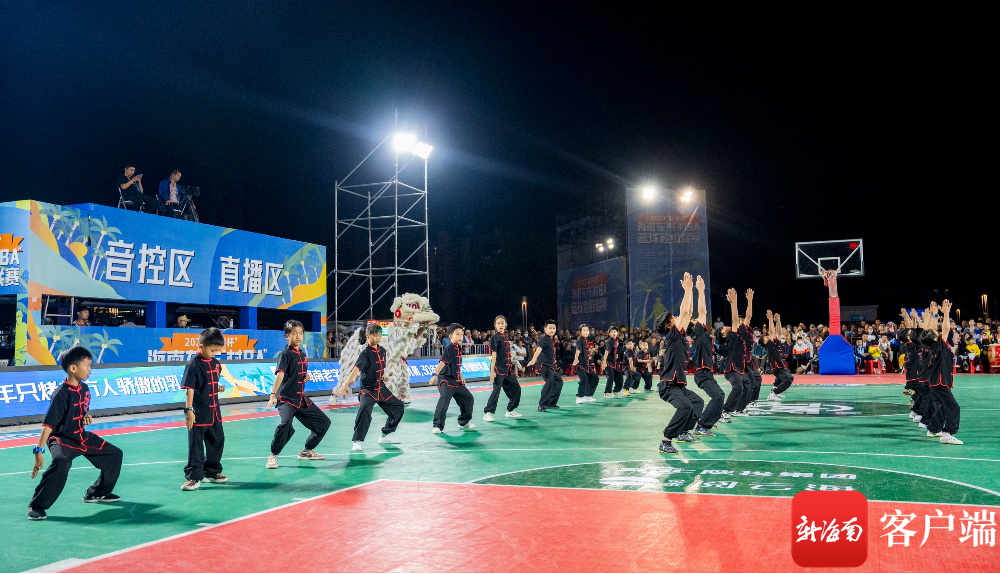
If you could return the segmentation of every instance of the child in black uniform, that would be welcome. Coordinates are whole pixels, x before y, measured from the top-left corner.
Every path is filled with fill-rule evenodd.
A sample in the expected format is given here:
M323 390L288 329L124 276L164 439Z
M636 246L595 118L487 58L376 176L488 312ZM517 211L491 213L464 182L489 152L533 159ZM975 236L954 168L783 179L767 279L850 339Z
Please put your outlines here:
M379 344L381 337L381 326L372 322L366 329L367 346L363 349L349 375L336 390L335 394L339 397L347 395L353 382L360 376L361 380L359 396L360 407L355 420L352 450L358 452L363 451L363 443L372 422L371 414L375 405L379 406L387 416L386 424L382 429L382 437L378 440L379 444L396 444L400 443L393 435L400 421L404 411L404 402L392 394L385 385L383 377L386 364L386 351Z
M655 330L663 336L663 357L658 388L659 396L675 408L675 412L664 432L664 437L659 447L660 452L674 454L679 452L671 443L672 439L681 442L701 442L698 438L691 435L688 431L694 427L704 406L704 401L695 393L687 388L686 379L687 348L685 330L680 326L689 324L691 317L693 296L692 292L693 282L690 273L685 273L682 283L685 293L682 301L679 315L675 317L669 312L665 312L656 319Z
M650 355L648 341L644 339L639 342L639 348L636 352L636 357L639 377L644 381L644 391L651 391L652 385L652 359Z
M489 344L491 351L491 363L490 380L493 388L484 411L483 421L488 422L493 422L501 390L507 395L508 401L505 417L512 418L518 418L523 416L515 410L519 405L521 394L521 388L516 375L516 368L515 359L512 355L511 344L505 335L507 324L505 317L501 315L495 318L494 324L496 332L489 340Z
M554 358L553 337L557 329L555 320L547 320L543 329L545 333L539 340L534 355L527 365L530 367L539 361L542 378L546 381L541 391L537 412L545 412L551 408L560 409L557 403L560 396L563 384L562 378L554 367Z
M580 329L580 336L574 344L574 357L573 364L579 377L578 393L576 399L577 404L597 401L592 396L596 389L599 379L591 352L591 346L588 340L590 333L588 324L581 324Z
M790 387L794 379L787 366L786 357L782 351L780 341L782 337L787 337L787 333L782 326L780 315L774 314L769 309L766 314L769 322L768 337L765 345L768 355L768 364L775 378L772 390L768 397L768 401L779 401L784 398L782 393Z
M120 473L123 451L83 428L92 423L92 417L88 414L90 402L89 386L82 382L90 376L92 355L85 347L73 346L62 355L60 362L66 374L66 380L53 392L38 444L34 449L34 464L30 477L35 478L44 464L45 446L51 451L52 462L43 474L29 504L28 519L33 520L47 519L46 510L51 507L63 490L74 458L82 455L101 471L97 481L87 489L83 501L89 503L107 503L120 501L120 497L112 492Z
M225 388L220 382L221 365L215 357L225 345L225 338L219 329L213 327L203 331L199 337L198 351L187 363L183 376L181 388L186 389L186 395L184 412L186 426L189 432L188 439L189 452L187 464L184 469L186 481L182 485L183 491L193 491L199 488L203 480L212 483L225 483L228 479L222 472L221 460L225 441L218 395Z
M634 347L634 342L629 338L625 343L625 349L623 366L624 370L624 385L623 396L630 396L634 390L638 393L639 377L637 370L637 358Z
M284 326L284 333L289 345L279 354L274 386L267 406L268 410L276 405L280 415L280 422L275 431L266 465L269 470L278 468L277 457L294 433L293 418L298 420L311 432L297 458L299 460L325 460L324 456L314 451L325 435L331 424L330 419L309 399L304 394L305 383L309 381L308 360L300 348L304 335L304 328L298 320L288 320Z
M474 406L474 398L465 386L465 381L461 371L462 354L459 345L464 335L464 327L454 322L447 329L451 343L445 347L435 375L431 377L430 384L437 384L440 395L435 411L433 422L432 433L439 434L443 431L447 412L453 397L460 407L460 414L458 420L460 428L468 430L475 429L475 425L470 422Z
M953 435L959 431L960 408L952 393L953 379L954 356L949 343L937 334L937 319L932 317L932 326L921 334L921 344L929 349L928 370L929 391L938 404L936 415L928 426L929 435L932 429L940 434L940 443L959 445L964 443ZM941 307L943 317L941 331L946 336L951 330L950 312L951 304L949 300L944 300Z
M709 395L710 401L701 414L696 428L692 435L697 436L716 436L711 430L724 414L723 407L725 395L715 380L713 372L713 356L714 348L712 338L707 328L707 309L704 280L698 275L696 282L696 287L699 292L699 314L697 322L690 329L692 337L692 360L694 364L695 384Z
M613 325L609 330L601 363L604 369L607 381L604 394L605 398L611 398L619 396L623 386L623 377L620 359L619 341L617 337L619 331Z
M731 390L723 406L724 411L720 421L725 422L731 422L730 416L745 415L742 402L746 389L744 384L747 366L744 341L740 334L739 329L742 325L737 309L738 298L735 289L730 288L727 293L727 299L730 304L731 310L732 326L727 330L723 329L727 351L722 368L724 376L731 385Z

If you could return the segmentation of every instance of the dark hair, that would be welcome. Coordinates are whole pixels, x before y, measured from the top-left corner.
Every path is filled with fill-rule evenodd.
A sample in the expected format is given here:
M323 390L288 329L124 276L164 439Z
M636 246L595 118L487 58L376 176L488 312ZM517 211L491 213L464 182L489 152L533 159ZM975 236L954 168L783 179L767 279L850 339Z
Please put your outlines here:
M225 347L225 339L221 331L215 327L210 327L202 332L199 337L199 344L206 347L209 346L216 346Z
M81 307L77 307L75 311L76 313L80 313L84 311L88 311L88 313L90 309L88 307L84 306L79 306Z
M546 320L543 326L543 328L546 327L551 324L552 325L557 325L556 321L551 319L547 320Z
M589 326L586 324L580 324L579 329L582 330L584 328L588 328L589 330Z
M902 343L907 343L911 342L910 334L911 330L910 328L904 328L897 332L897 339Z
M673 316L668 310L657 317L654 323L654 330L658 333L662 334L666 334L667 330L667 324L672 320Z
M381 331L381 326L377 323L369 323L365 330L365 334L368 335L381 334L382 330Z
M287 321L284 325L284 333L285 337L289 336L295 327L301 328L304 330L303 324L300 321L292 319Z
M923 331L920 335L920 344L928 347L932 345L937 339L937 333L932 330L928 329Z
M617 331L618 329L616 326L612 325L608 327L608 333L610 333L612 331Z
M170 172L170 174L171 176L175 174L179 174L181 170L175 169Z
M505 323L507 321L505 316L501 315L498 315L494 320L494 325L498 320L503 319Z
M464 331L464 327L461 324L457 323L453 323L448 326L446 333L450 335L452 333L456 330L461 329Z
M132 163L126 163L124 167L125 171L126 170L131 167L134 168L136 164Z
M59 356L60 364L63 370L68 373L68 370L71 365L77 364L86 359L93 359L93 355L87 348L77 345L65 351Z

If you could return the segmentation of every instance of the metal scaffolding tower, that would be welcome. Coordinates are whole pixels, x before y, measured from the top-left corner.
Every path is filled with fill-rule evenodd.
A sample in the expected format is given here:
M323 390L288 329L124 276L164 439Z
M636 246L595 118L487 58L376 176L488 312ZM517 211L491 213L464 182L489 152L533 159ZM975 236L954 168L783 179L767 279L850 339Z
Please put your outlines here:
M334 303L331 315L335 327L342 323L352 324L379 317L375 306L384 303L380 310L389 308L392 298L403 292L416 292L429 297L429 243L427 189L428 178L427 159L432 148L425 143L418 143L415 136L396 131L388 135L341 181L335 183L335 214L334 269L330 274L334 279ZM377 152L391 141L395 154L395 159L391 179L369 183L347 183L363 166L379 173ZM401 175L414 180L421 162L423 166L422 188L402 180ZM367 254L362 248L367 243ZM341 212L348 215L342 220ZM368 296L364 302L365 290Z

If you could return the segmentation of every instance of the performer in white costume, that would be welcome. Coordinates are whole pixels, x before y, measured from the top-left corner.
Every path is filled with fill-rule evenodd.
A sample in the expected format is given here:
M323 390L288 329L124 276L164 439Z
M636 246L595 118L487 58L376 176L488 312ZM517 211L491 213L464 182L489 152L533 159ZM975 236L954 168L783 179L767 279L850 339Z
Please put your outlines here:
M411 293L396 297L391 307L393 314L393 321L388 327L388 335L380 341L380 346L386 349L386 368L383 376L386 386L394 395L405 403L410 403L409 372L405 359L426 341L427 328L435 324L440 318L432 309L427 298ZM341 355L340 362L340 380L345 380L354 366L365 344L364 329L359 328L350 338Z

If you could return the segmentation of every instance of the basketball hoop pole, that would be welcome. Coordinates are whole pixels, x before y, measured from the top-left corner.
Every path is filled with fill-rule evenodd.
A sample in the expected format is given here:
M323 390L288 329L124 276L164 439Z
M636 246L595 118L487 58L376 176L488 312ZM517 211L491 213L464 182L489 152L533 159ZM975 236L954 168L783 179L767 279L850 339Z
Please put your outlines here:
M840 310L839 295L837 287L837 274L838 270L826 270L822 272L824 283L828 287L829 305L830 335L841 335L841 315Z

